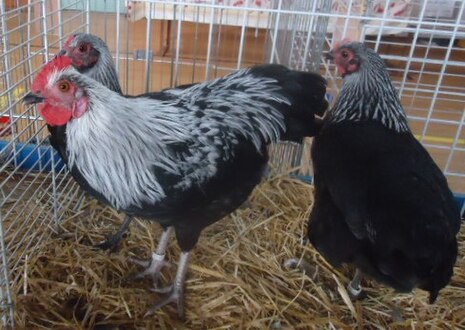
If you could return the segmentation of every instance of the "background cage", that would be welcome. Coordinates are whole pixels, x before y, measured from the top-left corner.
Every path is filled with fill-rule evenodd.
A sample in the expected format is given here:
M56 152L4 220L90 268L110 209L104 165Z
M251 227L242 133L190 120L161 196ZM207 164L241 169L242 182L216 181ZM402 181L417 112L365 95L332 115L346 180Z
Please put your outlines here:
M39 253L37 245L51 235L54 225L67 217L67 211L81 208L84 195L68 174L60 159L48 145L46 129L35 108L22 106L21 99L39 68L61 48L65 40L74 32L91 32L105 40L113 54L123 90L131 95L222 76L239 68L266 62L280 63L296 69L321 72L329 81L329 100L336 96L341 84L334 67L322 58L334 41L346 36L365 42L379 52L386 61L409 117L412 129L445 173L460 202L465 192L465 24L465 1L414 0L153 0L149 1L3 0L0 4L0 225L0 305L3 325L14 324L15 299L23 283L22 276L30 256ZM284 145L273 149L275 170L285 172L298 165L307 165L302 174L308 174L308 146Z

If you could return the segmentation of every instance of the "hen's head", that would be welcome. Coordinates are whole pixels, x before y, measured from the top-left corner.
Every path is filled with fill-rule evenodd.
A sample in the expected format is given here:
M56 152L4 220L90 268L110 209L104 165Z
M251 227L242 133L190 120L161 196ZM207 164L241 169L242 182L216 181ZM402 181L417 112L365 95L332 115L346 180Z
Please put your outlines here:
M343 77L374 66L378 69L384 69L385 67L384 63L380 56L371 49L367 47L362 43L358 42L354 42L348 39L344 39L341 41L336 43L333 49L327 55L328 59L333 60L339 71Z
M78 34L74 34L68 38L63 48L58 55L65 55L71 58L73 67L80 72L99 82L108 88L122 95L121 87L118 81L118 77L111 53L104 41L95 35L80 33Z
M65 55L71 58L73 66L80 72L83 73L98 64L102 56L111 56L107 46L103 40L96 36L91 34L78 33L70 36L65 43L59 55Z
M89 100L85 92L80 86L78 79L79 75L74 69L72 65L72 59L66 56L58 56L46 64L33 81L32 88L32 92L28 94L24 97L23 102L27 104L39 104L39 110L42 116L49 125L54 126L59 126L64 125L74 118L79 118L88 110Z

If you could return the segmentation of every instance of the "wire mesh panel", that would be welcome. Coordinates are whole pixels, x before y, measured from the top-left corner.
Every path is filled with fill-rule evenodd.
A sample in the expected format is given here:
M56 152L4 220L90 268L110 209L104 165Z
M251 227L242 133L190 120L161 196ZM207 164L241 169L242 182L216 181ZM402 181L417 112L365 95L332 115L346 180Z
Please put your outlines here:
M114 57L123 90L130 95L220 77L239 68L267 62L281 63L295 69L320 72L329 80L329 92L334 99L342 83L333 65L323 59L323 54L337 41L345 37L363 41L381 53L386 62L410 119L413 131L445 172L455 192L465 193L465 47L464 2L449 0L233 0L159 0L133 1L111 0L86 1L80 0L42 1L0 1L0 4L0 226L0 304L3 324L13 323L15 296L27 293L27 268L40 255L35 246L54 232L54 225L67 216L67 210L79 208L82 195L76 184L69 176L61 160L47 143L48 132L35 108L22 106L21 97L29 89L32 78L43 64L60 49L64 41L75 31L95 33L107 43ZM272 148L271 153L276 171L283 173L300 164L309 165L308 147L287 144Z
M106 40L118 59L117 65L123 87L130 93L138 93L183 84L201 81L221 76L241 67L265 62L266 54L265 46L269 32L268 26L271 18L272 1L243 1L241 6L235 5L236 1L193 1L189 0L177 1L157 0L159 1L128 1L123 10L128 13L125 18L116 21L102 12L96 14L96 18L103 16L108 18L92 25L92 31L98 34L103 29L116 28L117 39L110 38ZM144 79L132 79L131 72L142 72ZM107 27L100 26L103 21ZM123 0L119 4L126 4ZM259 7L256 3L263 3Z
M271 32L268 39L268 61L285 65L296 70L319 72L325 43L329 17L318 15L322 13L329 14L331 7L331 0L282 0L274 2L277 13L272 16L270 27ZM309 138L305 143L297 144L286 142L281 142L270 146L270 162L275 173L297 172L301 174L311 174L310 153L305 151L309 149Z
M284 0L277 2L278 12L286 11L278 15L274 15L271 25L273 29L269 51L270 57L270 61L282 64L298 70L313 71L319 71L321 62L323 49L325 42L327 29L329 20L329 16L320 16L321 13L330 14L331 4L330 0Z
M80 193L76 184L68 175L61 159L49 145L47 140L48 132L34 107L25 107L21 102L22 96L30 87L31 78L43 64L61 47L63 39L75 31L84 31L87 24L85 12L85 3L81 1L74 2L82 7L80 11L66 12L57 2L41 1L31 1L27 3L16 1L0 1L0 12L1 43L0 48L0 224L0 302L3 325L11 325L14 321L14 298L26 285L24 281L28 263L40 254L36 246L53 232L54 226L64 215L65 211L75 206L79 200Z

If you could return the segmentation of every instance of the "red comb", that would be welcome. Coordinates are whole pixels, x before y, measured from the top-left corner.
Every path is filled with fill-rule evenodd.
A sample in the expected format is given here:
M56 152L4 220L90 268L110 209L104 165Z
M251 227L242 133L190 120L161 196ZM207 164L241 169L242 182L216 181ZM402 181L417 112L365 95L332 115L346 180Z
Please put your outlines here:
M70 45L73 41L75 39L76 35L72 34L74 35L72 35L68 38L64 44L64 46L65 48L70 46Z
M32 91L35 92L41 90L43 86L48 82L49 76L51 72L63 70L67 68L72 67L72 59L65 55L57 56L46 64L39 73L34 80L32 86Z
M333 49L338 49L344 45L354 42L349 38L345 38L335 43Z
M10 123L10 117L6 116L2 116L4 117L0 117L0 124L5 124Z

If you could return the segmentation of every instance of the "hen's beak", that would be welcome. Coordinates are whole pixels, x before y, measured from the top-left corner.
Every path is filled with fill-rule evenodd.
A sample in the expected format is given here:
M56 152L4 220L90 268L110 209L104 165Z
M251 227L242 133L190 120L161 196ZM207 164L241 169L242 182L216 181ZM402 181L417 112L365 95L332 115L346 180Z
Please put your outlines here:
M326 60L334 60L333 51L329 51L325 56Z
M42 103L45 99L45 98L39 95L32 93L28 93L28 94L24 96L23 101L24 104L29 105L33 104Z
M57 53L55 54L54 59L55 59L66 54L66 50L63 49L61 50Z

